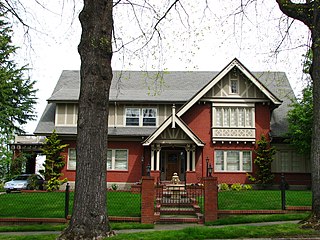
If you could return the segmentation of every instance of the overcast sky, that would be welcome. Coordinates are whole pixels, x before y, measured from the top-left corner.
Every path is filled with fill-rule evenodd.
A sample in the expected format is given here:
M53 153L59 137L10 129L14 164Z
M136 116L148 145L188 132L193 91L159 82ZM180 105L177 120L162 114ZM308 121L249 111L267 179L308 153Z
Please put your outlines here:
M297 96L301 89L303 55L307 48L309 33L304 25L296 21L285 18L279 10L275 0L257 0L257 4L253 4L245 10L245 14L232 14L238 12L237 7L238 1L231 2L219 0L211 1L207 8L204 4L204 0L191 1L181 0L183 7L179 6L170 13L160 26L161 32L161 42L157 37L147 47L140 51L140 47L145 43L145 38L126 45L125 51L118 51L114 54L112 65L114 70L161 70L220 71L236 56L250 71L282 71L286 73ZM80 70L80 60L77 50L77 46L80 40L81 28L78 19L78 14L82 7L82 1L63 0L43 1L45 5L41 6L32 1L24 1L26 11L21 13L27 24L35 28L29 30L30 42L19 24L14 25L14 45L21 47L16 56L17 61L21 64L28 64L31 69L29 73L31 78L37 81L36 88L40 89L37 95L38 101L36 109L39 119L58 79L63 70ZM114 10L114 14L117 45L114 49L118 50L122 43L127 43L141 34L141 28L145 31L147 37L150 33L150 26L157 21L149 11L136 8L135 15L130 5L118 5ZM28 124L24 129L31 134L35 129L37 121ZM169 1L161 1L160 9L164 3ZM158 13L161 17L163 13L159 9ZM279 50L277 56L272 52ZM286 32L288 25L290 30ZM281 42L281 47L277 49Z

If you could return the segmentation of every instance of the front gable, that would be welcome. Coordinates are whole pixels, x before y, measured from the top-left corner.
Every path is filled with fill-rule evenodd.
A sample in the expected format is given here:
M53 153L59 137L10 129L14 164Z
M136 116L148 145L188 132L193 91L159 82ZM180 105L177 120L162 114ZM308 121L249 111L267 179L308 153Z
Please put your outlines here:
M218 82L205 94L204 93L203 99L210 99L214 98L218 100L220 98L227 99L229 98L234 100L239 99L267 99L266 95L246 76L239 70L237 66L235 66Z
M207 96L213 96L220 93L221 97L224 101L223 93L230 97L232 95L234 99L237 98L241 101L243 101L241 97L241 91L238 95L236 94L230 94L230 91L224 90L224 88L230 89L230 80L229 76L232 76L235 70L239 72L238 74L239 78L239 88L246 85L246 81L240 81L243 79L247 79L247 86L241 88L243 89L242 94L249 93L249 89L251 88L251 84L253 84L252 89L254 90L252 94L255 92L254 96L258 97L262 97L272 103L276 107L280 105L281 101L271 92L247 69L241 64L239 60L235 59L230 63L218 74L205 86L197 93L185 104L178 110L177 115L179 118L189 109L196 103L201 100L205 101ZM216 84L220 83L220 87ZM226 82L225 86L222 84ZM213 99L210 100L213 101Z

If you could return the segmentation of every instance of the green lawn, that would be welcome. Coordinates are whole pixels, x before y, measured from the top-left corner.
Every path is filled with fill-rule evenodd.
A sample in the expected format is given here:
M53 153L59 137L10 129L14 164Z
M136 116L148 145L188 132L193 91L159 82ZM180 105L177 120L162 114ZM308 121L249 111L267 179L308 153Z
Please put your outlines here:
M20 193L0 194L0 218L11 217L47 218L64 218L65 193L61 192L38 192L32 193ZM108 205L108 216L117 216L136 217L140 216L140 194L133 194L129 192L120 192L122 191L114 192L112 191L107 193ZM69 214L71 214L73 204L73 192L70 192L70 210Z
M44 193L33 192L31 193L20 193L0 194L0 218L7 217L51 218L63 218L64 216L65 193L61 192ZM219 209L224 210L257 210L261 209L270 210L281 209L281 195L280 191L272 190L253 190L251 191L233 191L219 192L218 201ZM107 193L108 201L108 216L140 217L140 194L133 194L130 192L112 191ZM311 206L311 191L287 191L286 193L288 206ZM73 198L73 191L70 194L70 214L71 214Z
M281 192L278 190L251 190L249 191L227 191L219 192L218 197L218 208L221 210L281 210ZM287 206L311 206L312 200L312 195L311 191L294 191L290 190L286 192L286 202Z
M205 227L201 226L197 227L189 227L182 230L160 231L153 231L134 233L120 234L111 238L115 240L123 240L121 239L129 240L133 239L148 240L162 240L166 239L168 240L209 239L223 239L252 238L268 238L291 237L300 237L296 239L309 236L319 237L319 231L301 229L298 224L278 224L280 225L260 226L233 226L217 228ZM13 240L27 240L32 239L51 240L56 239L57 235L51 235L22 235L18 236L8 235L0 235L0 239Z

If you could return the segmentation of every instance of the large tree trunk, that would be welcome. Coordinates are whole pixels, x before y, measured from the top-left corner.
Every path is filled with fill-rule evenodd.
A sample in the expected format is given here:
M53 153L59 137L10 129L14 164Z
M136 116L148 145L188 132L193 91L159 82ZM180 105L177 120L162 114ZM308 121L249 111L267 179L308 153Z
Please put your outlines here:
M310 74L313 81L313 101L314 105L313 110L313 114L314 118L313 123L313 132L311 152L312 170L312 192L313 194L312 203L313 216L320 220L320 156L320 0L314 2L313 11L313 28L311 29L312 45L312 51L313 55L311 68L310 70Z
M320 146L320 0L307 0L305 4L294 3L290 0L275 0L277 1L282 12L288 16L301 21L307 26L311 32L312 44L312 51L313 55L311 68L309 69L313 84L313 117L314 115L313 124L312 142L311 151L311 157L312 179L312 191L313 195L312 200L312 207L313 217L320 219Z
M109 91L112 79L111 59L112 57L112 44L111 44L113 24L112 13L112 0L84 0L84 7L79 17L82 27L81 41L78 48L81 58L81 65L80 76L81 80L77 134L77 161L74 205L72 217L69 226L60 237L60 239L95 239L106 236L110 229L106 209L106 170L107 148L108 120L108 113Z

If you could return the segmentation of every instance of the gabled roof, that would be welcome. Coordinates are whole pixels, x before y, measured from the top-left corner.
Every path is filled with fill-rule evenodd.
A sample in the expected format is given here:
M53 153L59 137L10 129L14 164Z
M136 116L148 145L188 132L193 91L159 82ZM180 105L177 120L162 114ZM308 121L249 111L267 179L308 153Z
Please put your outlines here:
M281 105L282 101L278 98L269 90L246 68L244 66L240 61L235 58L234 60L233 60L220 72L206 85L191 98L190 99L185 105L178 110L177 115L179 117L180 117L192 106L197 102L216 84L225 76L232 70L232 68L236 67L255 85L271 102L277 106Z
M138 103L171 104L185 104L177 112L178 117L184 113L197 98L200 98L207 89L209 84L213 85L229 70L233 67L236 66L264 92L275 105L279 104L280 99L284 102L273 111L271 122L272 135L276 136L280 136L287 131L287 123L286 116L291 100L295 98L294 94L285 73L281 72L250 72L235 58L227 67L220 72L212 71L177 71L159 72L153 71L149 72L141 71L114 71L113 79L110 91L110 102ZM57 102L78 102L80 89L80 78L79 71L73 70L64 70L61 75L51 96L48 100L48 105L44 111L35 131L35 134L42 135L51 134L54 128L59 129L59 134L76 135L76 127L55 127L54 120L55 116L54 114ZM130 132L126 126L122 131L114 131L110 129L110 134L125 136L134 135L138 135L147 137L153 132L157 130L153 128L143 132L141 128L130 129Z
M143 142L143 146L148 146L163 132L166 128L170 127L170 124L177 124L184 132L196 145L201 147L205 145L204 144L201 140L201 139L197 137L187 125L178 117L172 117L175 115L172 115L166 119L160 127L153 133Z

